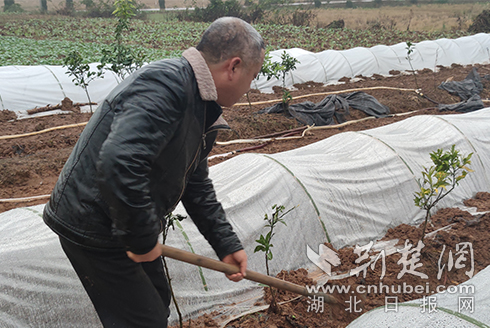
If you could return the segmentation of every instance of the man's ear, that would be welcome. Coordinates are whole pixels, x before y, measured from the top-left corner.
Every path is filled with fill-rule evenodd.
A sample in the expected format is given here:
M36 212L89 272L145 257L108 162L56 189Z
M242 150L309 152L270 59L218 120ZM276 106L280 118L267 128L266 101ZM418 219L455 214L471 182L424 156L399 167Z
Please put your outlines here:
M231 81L233 79L234 75L236 72L237 68L239 68L243 61L242 60L240 57L234 57L230 59L228 66L228 77Z

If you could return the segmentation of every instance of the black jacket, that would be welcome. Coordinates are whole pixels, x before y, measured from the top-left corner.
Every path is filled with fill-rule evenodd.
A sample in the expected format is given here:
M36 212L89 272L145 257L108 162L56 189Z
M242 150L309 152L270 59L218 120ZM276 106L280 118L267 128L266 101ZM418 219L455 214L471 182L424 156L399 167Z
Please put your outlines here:
M93 115L80 137L64 167L44 211L44 221L55 232L81 246L100 248L124 248L138 254L144 254L155 246L161 227L161 221L181 200L189 215L220 258L243 248L227 219L221 205L217 200L212 182L208 176L207 157L216 139L217 131L211 126L222 114L221 107L214 101L207 101L202 98L202 88L208 87L210 73L200 80L195 66L205 62L198 58L196 65L183 57L179 59L164 60L145 66L129 77L113 90ZM197 52L191 52L195 62Z

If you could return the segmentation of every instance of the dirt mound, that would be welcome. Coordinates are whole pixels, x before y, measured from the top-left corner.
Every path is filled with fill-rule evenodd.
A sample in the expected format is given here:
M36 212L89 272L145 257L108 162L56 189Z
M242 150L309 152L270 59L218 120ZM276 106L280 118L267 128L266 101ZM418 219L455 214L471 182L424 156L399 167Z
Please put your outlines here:
M15 112L14 112L7 110L3 110L1 111L0 112L0 123L3 122L5 122L16 119L17 116L16 116Z
M490 211L490 193L482 192L480 192L476 194L474 198L464 201L464 205L471 207L475 207L480 211Z

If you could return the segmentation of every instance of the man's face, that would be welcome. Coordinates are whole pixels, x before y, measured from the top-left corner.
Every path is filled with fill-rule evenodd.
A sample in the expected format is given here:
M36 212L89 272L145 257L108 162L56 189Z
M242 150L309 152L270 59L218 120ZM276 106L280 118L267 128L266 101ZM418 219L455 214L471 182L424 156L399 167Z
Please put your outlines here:
M222 92L219 92L219 96L218 103L223 106L229 107L236 103L244 94L250 90L250 86L252 81L256 78L261 69L264 58L264 51L262 51L260 60L247 66L243 66L243 61L234 67L234 71L233 78L228 84Z

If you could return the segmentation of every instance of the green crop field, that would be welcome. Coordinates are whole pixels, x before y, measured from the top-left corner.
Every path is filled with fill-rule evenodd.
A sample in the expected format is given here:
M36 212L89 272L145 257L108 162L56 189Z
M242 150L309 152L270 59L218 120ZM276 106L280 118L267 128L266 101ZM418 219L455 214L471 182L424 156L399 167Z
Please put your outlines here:
M413 43L442 38L456 38L470 34L467 29L472 19L490 4L450 5L432 5L345 9L311 9L315 15L308 26L301 26L270 24L255 24L256 28L263 36L271 50L297 47L314 52L330 49L340 50L358 47L370 47L380 44L390 45L409 41ZM113 40L113 34L117 21L112 18L85 18L56 15L52 13L45 15L26 13L0 13L0 66L15 65L60 65L67 54L73 50L78 50L87 62L99 62L102 52ZM146 54L147 61L179 56L186 48L196 45L202 33L209 23L183 22L176 20L174 12L148 12L144 19L132 19L130 30L124 34L124 42L136 50ZM330 21L344 19L345 29L328 29L324 26ZM53 0L47 3L52 7L61 6L62 2ZM147 0L147 6L156 7L158 3L154 0ZM23 6L28 1L15 1ZM285 15L289 13L294 9L285 9ZM436 23L443 26L435 28Z

